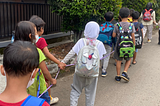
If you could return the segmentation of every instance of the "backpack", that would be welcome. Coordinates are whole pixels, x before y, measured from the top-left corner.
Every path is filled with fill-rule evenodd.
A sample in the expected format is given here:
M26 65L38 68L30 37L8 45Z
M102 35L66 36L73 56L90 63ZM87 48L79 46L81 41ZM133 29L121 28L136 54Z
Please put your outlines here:
M151 20L152 20L151 11L152 9L149 10L145 9L145 11L143 15L143 20L147 22Z
M30 95L29 95L21 105L22 106L42 106L45 101L45 100L40 98L34 97Z
M100 32L99 35L97 39L103 42L103 43L108 45L112 47L112 35L114 27L114 25L113 24L109 22L104 22L106 23L101 24L100 28Z
M100 61L99 52L97 48L97 46L100 41L98 40L96 40L96 44L95 46L91 45L87 45L87 40L86 38L82 38L84 42L85 45L82 47L78 54L77 59L76 65L75 68L75 73L80 76L85 77L98 77L99 73L99 67Z
M140 30L140 24L142 23L138 23L135 27L136 32L135 32L134 36L135 34L135 48L137 49L141 49L143 40L141 28Z
M129 58L133 57L134 51L135 51L135 47L131 38L132 28L133 24L131 23L129 27L127 32L125 32L121 25L119 23L117 24L119 29L120 34L119 39L117 43L117 49L119 57L125 58Z

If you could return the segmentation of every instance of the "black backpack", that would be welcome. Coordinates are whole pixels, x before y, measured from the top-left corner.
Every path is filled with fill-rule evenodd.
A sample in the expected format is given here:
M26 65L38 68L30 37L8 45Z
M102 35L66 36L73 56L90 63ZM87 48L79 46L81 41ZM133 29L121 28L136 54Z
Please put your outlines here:
M137 22L139 23L135 26L136 33L135 31L135 48L137 49L141 49L143 40L142 33L141 29L140 28L141 23Z
M125 32L121 25L119 23L117 24L119 29L120 34L119 39L117 43L118 44L117 47L119 57L125 58L129 58L133 57L134 51L135 51L135 47L133 43L133 41L131 37L133 23L131 23L129 27L127 32Z

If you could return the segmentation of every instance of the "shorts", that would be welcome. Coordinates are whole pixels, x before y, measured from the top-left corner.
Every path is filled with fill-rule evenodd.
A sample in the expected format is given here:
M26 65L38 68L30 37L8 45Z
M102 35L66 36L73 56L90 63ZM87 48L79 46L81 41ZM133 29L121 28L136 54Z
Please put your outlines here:
M49 105L50 103L50 97L48 93L48 91L44 93L40 98L44 99ZM40 97L40 94L39 95Z
M136 54L138 51L138 49L135 49Z

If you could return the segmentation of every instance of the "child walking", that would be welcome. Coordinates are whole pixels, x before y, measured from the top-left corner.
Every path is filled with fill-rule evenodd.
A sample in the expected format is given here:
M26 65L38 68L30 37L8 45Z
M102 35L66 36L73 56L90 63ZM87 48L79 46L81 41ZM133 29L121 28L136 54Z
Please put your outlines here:
M29 95L28 94L26 90L27 86L28 86L35 80L33 80L37 73L39 69L38 70L39 62L39 55L37 50L35 46L30 43L32 42L30 42L17 41L11 44L10 44L5 48L4 53L3 61L3 65L0 66L0 70L2 75L6 76L7 83L6 86L5 90L0 94L0 106L40 106L40 104L43 106L50 106L46 101L40 98L33 97Z
M75 72L73 80L73 84L71 85L72 91L71 89L70 100L70 106L77 106L79 97L82 92L82 89L85 88L86 102L86 106L94 106L97 85L99 73L99 66L100 58L102 58L105 53L106 55L106 51L104 46L103 43L98 40L96 40L99 34L99 26L96 22L92 21L90 22L88 22L85 27L84 34L85 38L81 38L75 45L72 49L65 57L62 61L62 62L67 63L67 62L70 58L76 54L78 55L77 58L77 62L75 68Z
M56 84L56 80L55 79L51 77L51 75L48 70L46 66L45 61L46 58L40 49L37 48L39 55L39 68L42 70L39 70L35 77L34 82L29 88L28 86L27 92L31 95L37 97L41 94L47 89L46 85L45 78L49 80L51 83L51 84L55 85ZM36 38L35 40L35 35L37 35L37 32L36 27L32 22L26 21L21 21L21 23L20 21L16 27L15 34L15 41L19 40L24 41L29 41L33 43L34 45ZM46 100L49 105L50 103L50 98L48 92L48 91L46 92L40 97Z
M54 62L57 63L60 68L61 69L65 69L63 68L67 65L61 62L57 59L49 52L46 41L45 39L40 36L44 33L44 30L45 22L42 20L43 19L35 15L33 15L30 19L29 21L35 24L37 29L37 34L39 35L36 35L36 45L40 50L41 48L41 50L44 54L44 55ZM51 95L51 91L49 88L48 92L50 96L51 100L50 104L54 104L54 103L58 102L58 98L57 97L53 98ZM50 81L45 78L46 81L48 86L50 86Z
M130 13L130 10L128 8L122 7L124 8L121 8L119 12L119 16L121 17L122 21L116 26L115 27L113 31L113 35L111 36L116 37L117 37L117 41L114 54L114 57L117 61L116 68L117 72L117 76L115 78L116 81L119 82L120 82L121 78L122 78L128 82L129 80L129 78L127 74L128 69L130 65L131 59L130 57L120 57L119 51L118 46L119 48L120 36L120 30L122 30L121 32L129 33L126 35L130 34L131 36L127 37L128 39L130 38L131 40L131 37L134 44L135 46L135 39L134 34L135 30L134 26L130 23L128 21L128 17ZM121 63L124 58L126 61L125 65L124 70L122 73L122 76L120 76L121 64ZM128 53L127 55L129 55Z
M136 29L136 27L138 28L139 27L141 31L142 37L143 40L143 27L142 23L139 23L138 20L140 15L138 11L136 11L132 13L133 23ZM137 63L136 58L138 50L136 47L135 52L133 56L133 59L132 64L135 65ZM139 26L137 26L137 25L138 25ZM140 42L141 44L141 41ZM143 45L143 42L142 43Z
M113 16L114 16L113 12L110 12L110 11L106 13L105 12L104 19L106 22L102 24L101 23L100 29L100 33L98 38L97 39L103 42L104 45L106 50L107 54L104 55L106 55L111 53L112 45L112 35L114 27L115 26L111 23L113 20ZM106 69L107 69L110 57L110 54L109 56L103 59L102 62L102 77L103 77L107 76L107 72Z

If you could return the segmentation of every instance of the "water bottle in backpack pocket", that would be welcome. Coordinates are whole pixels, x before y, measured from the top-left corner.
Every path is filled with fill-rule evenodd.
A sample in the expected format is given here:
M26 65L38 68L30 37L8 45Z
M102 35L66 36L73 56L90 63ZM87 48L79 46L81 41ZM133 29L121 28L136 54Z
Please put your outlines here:
M112 47L112 35L114 27L112 23L108 22L107 22L103 24L101 24L100 28L100 32L98 38L97 39L103 42L103 43L108 45Z
M132 29L132 25L134 24L130 24L130 25L127 32L125 32L121 25L119 23L116 25L118 25L120 33L119 39L117 44L117 48L119 57L125 58L129 58L133 57L134 51L135 51L135 47L131 37Z
M100 41L96 40L96 44L95 46L93 45L87 45L87 40L88 39L84 38L83 39L85 46L81 48L81 49L78 54L77 59L76 65L75 68L75 73L80 76L85 77L98 77L99 73L99 67L100 61L99 52L97 48L97 46Z

